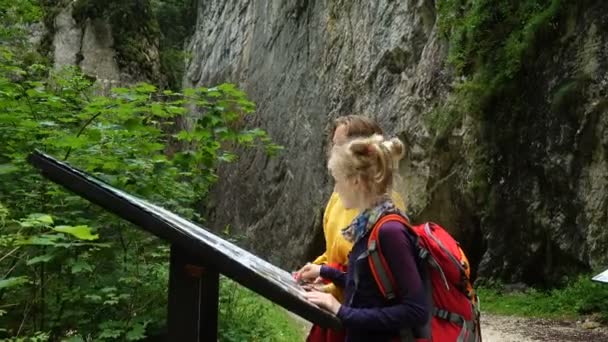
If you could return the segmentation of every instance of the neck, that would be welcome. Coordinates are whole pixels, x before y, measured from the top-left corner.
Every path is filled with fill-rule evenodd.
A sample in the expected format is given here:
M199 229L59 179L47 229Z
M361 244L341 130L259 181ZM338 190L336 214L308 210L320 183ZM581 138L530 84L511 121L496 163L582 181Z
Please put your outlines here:
M371 209L375 207L379 204L384 201L388 198L388 195L384 194L380 194L382 195L378 195L371 197L372 196L367 196L365 201L362 202L359 208L359 212L362 212L366 210Z

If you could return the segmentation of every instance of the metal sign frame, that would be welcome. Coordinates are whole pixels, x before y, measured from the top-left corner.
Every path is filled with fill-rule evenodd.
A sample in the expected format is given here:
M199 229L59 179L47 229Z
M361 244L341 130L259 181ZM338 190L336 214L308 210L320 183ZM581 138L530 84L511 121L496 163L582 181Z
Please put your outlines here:
M250 289L303 318L322 327L338 329L342 325L337 317L309 302L303 296L304 290L292 280L291 274L226 241L195 224L167 210L119 190L96 178L36 150L28 158L29 162L41 172L43 176L94 203L166 241L171 244L168 316L168 324L169 336L172 341L217 341L217 317L219 293L219 274L223 274Z

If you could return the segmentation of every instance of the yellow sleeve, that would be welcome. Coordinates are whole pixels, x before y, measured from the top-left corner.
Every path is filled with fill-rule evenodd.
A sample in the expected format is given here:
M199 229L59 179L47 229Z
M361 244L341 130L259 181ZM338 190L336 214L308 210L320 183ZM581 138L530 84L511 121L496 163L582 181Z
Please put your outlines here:
M324 253L316 258L313 262L313 264L322 265L327 263L327 252L324 252Z
M406 207L403 199L396 191L392 191L391 197L396 207L404 212L406 212Z
M323 226L324 238L326 242L326 249L323 254L316 258L313 262L313 264L326 264L328 260L327 255L327 224L331 209L333 206L335 202L335 193L332 193L332 194L327 204L324 212L323 221Z

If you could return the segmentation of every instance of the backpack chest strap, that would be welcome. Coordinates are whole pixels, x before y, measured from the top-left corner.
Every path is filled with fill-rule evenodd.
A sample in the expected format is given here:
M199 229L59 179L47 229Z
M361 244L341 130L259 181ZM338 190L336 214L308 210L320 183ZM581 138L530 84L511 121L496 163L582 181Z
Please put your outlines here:
M446 310L435 307L433 307L433 313L432 311L433 316L437 317L444 320L454 323L460 326L462 326L466 320L465 320L463 316Z

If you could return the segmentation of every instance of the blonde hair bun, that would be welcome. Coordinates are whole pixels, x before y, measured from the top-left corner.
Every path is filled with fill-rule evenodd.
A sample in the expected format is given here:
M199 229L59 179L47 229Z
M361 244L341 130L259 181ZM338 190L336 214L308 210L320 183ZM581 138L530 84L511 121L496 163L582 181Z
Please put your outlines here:
M328 164L328 168L334 177L338 176L346 178L358 177L365 186L370 195L375 196L385 194L392 187L394 173L398 171L398 161L403 158L405 150L404 144L397 137L386 141L382 135L376 135L366 138L356 138L350 141L345 145L337 145L333 147Z
M405 147L403 143L400 139L396 138L391 138L393 139L383 141L382 144L390 153L394 161L399 161L404 157L405 153Z

